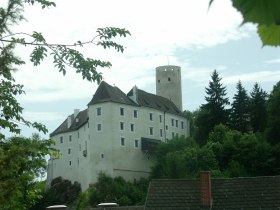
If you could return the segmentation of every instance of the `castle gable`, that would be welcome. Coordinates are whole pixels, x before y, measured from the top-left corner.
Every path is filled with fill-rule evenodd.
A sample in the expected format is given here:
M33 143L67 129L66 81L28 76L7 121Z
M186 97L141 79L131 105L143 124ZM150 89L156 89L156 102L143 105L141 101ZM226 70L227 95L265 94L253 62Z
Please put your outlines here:
M135 105L135 103L128 98L125 93L124 93L118 88L110 85L104 81L102 81L95 93L92 99L89 103L88 105L91 105L106 102L113 102L131 105Z

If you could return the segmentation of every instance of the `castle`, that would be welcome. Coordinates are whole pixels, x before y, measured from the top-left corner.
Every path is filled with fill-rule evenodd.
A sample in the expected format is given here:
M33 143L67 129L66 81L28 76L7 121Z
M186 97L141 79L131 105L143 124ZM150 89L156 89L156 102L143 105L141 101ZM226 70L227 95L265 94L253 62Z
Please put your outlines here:
M49 185L51 180L59 176L72 181L78 181L82 185L82 190L86 190L91 183L96 183L98 175L101 171L113 177L117 176L121 176L130 181L148 176L150 172L150 168L154 162L151 153L155 145L170 140L176 136L189 136L189 123L183 115L182 110L181 69L179 66L161 66L156 68L156 95L144 91L139 89L135 86L126 94L121 91L118 87L112 86L103 81L97 89L92 99L88 104L87 109L82 111L75 109L73 114L69 115L61 125L53 132L49 136L55 140L55 148L59 150L62 155L59 159L51 158L48 162L47 181Z

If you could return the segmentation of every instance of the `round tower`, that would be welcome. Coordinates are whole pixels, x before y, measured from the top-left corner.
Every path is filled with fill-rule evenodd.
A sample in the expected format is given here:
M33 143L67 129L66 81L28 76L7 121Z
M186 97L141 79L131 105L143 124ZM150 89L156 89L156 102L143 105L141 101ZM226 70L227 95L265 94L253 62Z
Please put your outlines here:
M160 66L156 68L156 94L171 100L178 108L178 109L182 111L182 98L181 77L181 67L177 66L169 65L165 66Z

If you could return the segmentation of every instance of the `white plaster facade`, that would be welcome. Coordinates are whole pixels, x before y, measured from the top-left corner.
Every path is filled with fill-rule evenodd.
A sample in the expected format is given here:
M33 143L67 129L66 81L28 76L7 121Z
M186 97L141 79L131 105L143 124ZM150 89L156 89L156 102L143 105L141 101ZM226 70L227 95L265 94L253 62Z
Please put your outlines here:
M50 135L56 141L55 148L59 149L62 155L59 159L49 159L48 174L47 180L49 184L53 178L60 176L67 179L81 183L82 189L86 190L90 184L96 182L98 175L101 171L113 177L117 176L121 176L128 180L132 180L148 176L154 161L147 150L143 150L143 138L157 140L164 142L171 139L176 136L189 136L189 124L186 118L183 117L181 112L177 113L173 113L159 109L154 108L137 104L127 98L125 103L121 103L123 98L121 97L120 101L108 100L101 100L93 98L94 103L89 103L88 108L78 114L73 114L64 121L58 129ZM131 93L132 95L131 99L140 100L140 95L135 95L138 88L134 87ZM114 91L116 87L113 87L103 83L104 88ZM144 102L146 96L153 97L157 96L144 92ZM98 89L95 96L98 97ZM128 103L128 99L132 102Z

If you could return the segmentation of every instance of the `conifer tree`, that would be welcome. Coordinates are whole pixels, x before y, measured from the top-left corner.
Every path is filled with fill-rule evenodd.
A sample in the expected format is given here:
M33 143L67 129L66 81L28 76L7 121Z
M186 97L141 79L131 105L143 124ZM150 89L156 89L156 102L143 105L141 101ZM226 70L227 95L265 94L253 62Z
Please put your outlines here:
M237 91L233 98L232 106L230 116L230 122L232 129L239 131L243 133L250 130L249 129L250 124L249 121L249 98L246 91L242 85L241 81L238 81L237 86L236 84Z
M266 105L267 101L267 93L261 89L258 83L255 83L255 84L251 93L250 94L250 116L251 126L253 130L253 132L263 132L265 129L267 121L267 109Z
M227 105L229 105L229 99L225 96L227 95L226 88L221 82L222 78L215 69L211 76L211 80L212 79L209 83L209 87L205 87L207 96L205 96L206 104L201 105L201 110L205 110L203 112L208 114L205 114L200 116L204 119L199 119L199 123L197 124L199 131L204 130L204 138L208 136L209 132L213 129L215 125L222 124L226 124L226 123L228 119L228 111L226 108ZM200 141L204 141L201 139L197 140Z
M280 80L274 87L269 97L268 104L268 119L266 131L267 140L272 144L274 145L280 143Z

